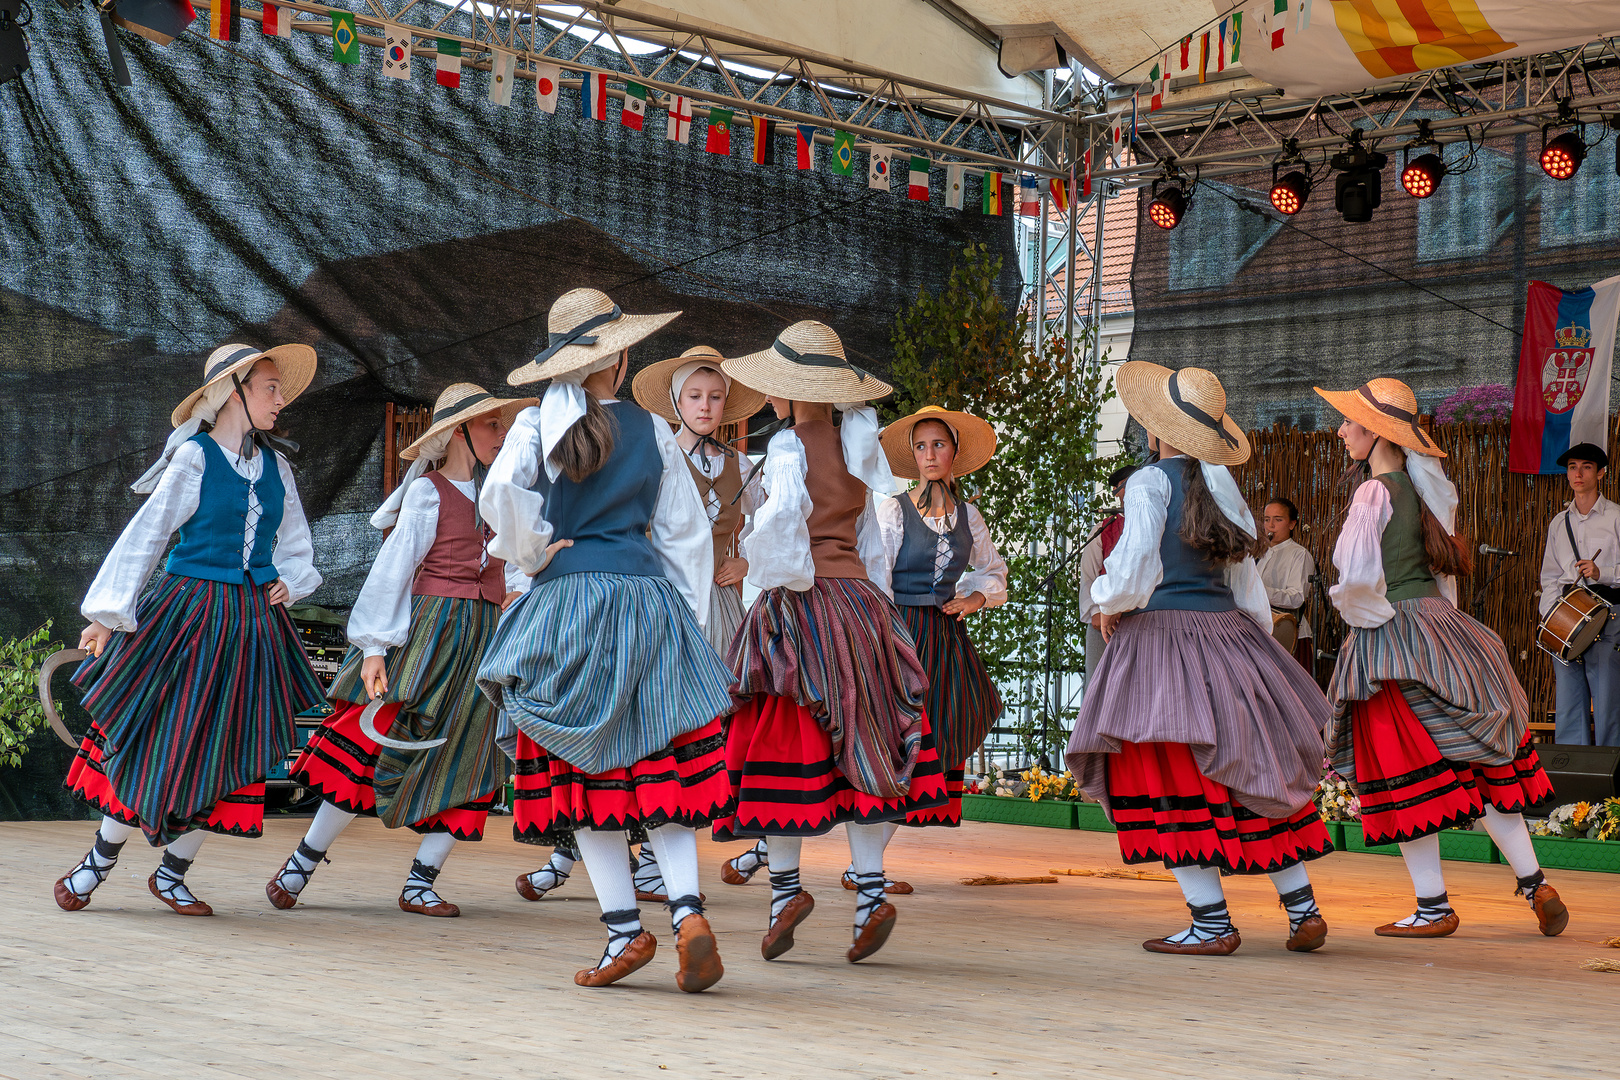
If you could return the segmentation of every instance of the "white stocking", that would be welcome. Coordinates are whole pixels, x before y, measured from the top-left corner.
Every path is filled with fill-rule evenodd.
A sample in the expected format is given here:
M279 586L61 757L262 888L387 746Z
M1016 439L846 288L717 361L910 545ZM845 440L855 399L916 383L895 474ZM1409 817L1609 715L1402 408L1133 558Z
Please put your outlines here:
M313 851L325 853L345 828L358 816L342 810L330 803L323 801L320 806L304 838L304 843ZM313 866L305 868L312 870Z
M1494 806L1486 805L1483 820L1487 831L1498 848L1507 859L1516 877L1523 878L1533 875L1540 869L1538 860L1527 827L1521 814L1502 814Z
M441 869L458 842L454 834L446 833L430 833L424 835L416 856L418 862L436 869Z
M576 832L576 844L582 860L585 864L609 930L616 934L626 933L640 927L633 877L629 865L628 833L621 831L607 831L582 828ZM632 939L628 937L611 938L604 954L604 962L617 956Z
M881 873L883 869L883 856L888 837L886 823L860 824L852 822L845 824L850 845L852 870L856 874Z
M166 852L181 860L190 861L194 859L209 834L205 830L197 829L184 835L167 845Z
M649 830L663 875L667 897L672 904L683 898L696 898L700 896L700 877L695 830L672 822ZM679 904L671 908L672 925L677 929L687 915L701 913L701 907Z

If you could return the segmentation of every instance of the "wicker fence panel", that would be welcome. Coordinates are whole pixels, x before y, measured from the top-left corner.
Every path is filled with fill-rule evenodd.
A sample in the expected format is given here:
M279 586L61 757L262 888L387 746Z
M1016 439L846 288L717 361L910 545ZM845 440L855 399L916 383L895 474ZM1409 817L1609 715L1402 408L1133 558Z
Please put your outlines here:
M1535 712L1551 712L1554 700L1552 660L1534 646L1540 565L1549 523L1570 497L1563 476L1526 476L1507 472L1509 425L1502 423L1441 425L1431 428L1437 441L1447 452L1446 470L1459 490L1459 529L1474 547L1482 543L1520 553L1501 561L1502 576L1486 585L1479 618L1502 636ZM1241 488L1257 511L1271 494L1285 495L1299 505L1302 529L1299 541L1311 550L1323 578L1323 590L1312 596L1305 613L1318 637L1318 648L1335 652L1346 628L1326 602L1325 588L1336 579L1330 556L1355 485L1338 482L1350 461L1334 431L1307 432L1279 427L1250 433L1254 451L1249 462L1233 471ZM1461 605L1472 614L1475 593L1494 562L1489 556L1477 556L1476 574L1459 582ZM1605 480L1605 496L1615 499L1614 475ZM1612 459L1620 451L1612 430L1609 451Z

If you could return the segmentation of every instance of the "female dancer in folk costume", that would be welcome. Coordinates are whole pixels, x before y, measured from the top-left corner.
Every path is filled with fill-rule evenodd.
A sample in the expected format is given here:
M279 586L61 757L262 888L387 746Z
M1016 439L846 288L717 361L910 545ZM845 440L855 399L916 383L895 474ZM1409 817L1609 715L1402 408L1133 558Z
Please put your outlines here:
M479 506L497 532L491 550L534 577L534 585L507 612L479 671L479 684L517 727L515 836L555 843L573 829L610 933L600 962L574 976L577 985L603 986L620 980L652 960L657 940L642 928L630 868L626 830L639 822L656 844L669 895L680 963L677 987L695 993L716 983L724 972L700 898L695 832L729 809L721 717L731 710L726 669L701 632L709 610L712 557L710 525L678 444L665 422L614 396L627 371L629 346L669 323L677 314L628 316L596 289L576 289L557 299L548 316L549 346L508 378L514 386L551 378L540 406L520 413L487 479Z
M322 580L313 565L311 537L287 460L272 445L295 446L270 434L280 411L306 389L316 369L316 353L304 345L284 345L265 351L233 343L214 350L204 365L204 383L173 411L174 430L159 460L133 487L149 496L111 550L80 609L89 622L79 645L94 655L74 675L94 724L67 776L67 789L105 815L90 853L55 885L55 900L66 910L82 909L113 868L125 841L138 831L166 851L147 885L154 895L181 915L213 914L186 886L184 877L208 831L253 837L262 834L264 779L292 750L295 715L321 702L321 690L284 606L311 593ZM154 587L141 593L176 529L181 535Z
M292 770L292 777L324 800L304 839L265 889L271 904L284 910L293 907L331 845L357 815L377 816L391 829L406 825L424 836L398 901L401 911L441 917L457 917L459 908L439 898L433 884L458 840L480 840L493 800L505 780L505 760L495 744L495 710L476 685L476 672L503 610L528 584L527 578L488 553L491 532L475 511L479 481L499 449L513 417L538 399L498 399L476 384L458 382L439 395L428 430L400 454L412 464L403 481L370 520L375 527L391 531L380 549L348 621L349 653L328 694L338 709L311 737ZM359 725L366 705L376 697L388 702L376 713L373 730L399 742L441 742L415 750L378 745Z
M896 487L880 449L875 411L863 402L892 392L888 385L849 365L836 332L807 320L786 328L768 350L723 362L728 377L764 392L780 419L793 426L771 437L763 470L766 497L744 546L751 582L762 590L733 643L729 657L741 708L729 721L725 756L737 802L734 815L715 824L715 839L766 836L772 893L771 922L760 949L771 960L792 948L794 929L809 915L814 899L799 884L801 839L845 823L859 895L849 962L869 957L887 941L897 914L885 897L883 866L884 824L947 804L943 773L923 708L927 679L901 616L876 584L889 578L872 495ZM832 425L833 404L843 402L844 414L841 429Z
M1439 831L1480 818L1511 867L1544 935L1555 936L1567 926L1568 910L1542 873L1521 811L1553 791L1528 738L1528 702L1498 635L1455 608L1455 575L1472 572L1472 553L1454 530L1458 496L1439 461L1445 455L1418 424L1415 397L1404 382L1379 377L1350 392L1316 391L1346 418L1338 432L1353 459L1372 473L1357 490L1332 558L1340 576L1329 596L1352 630L1341 647L1329 692L1335 709L1326 737L1332 767L1354 785L1360 797L1364 833L1369 843L1399 843L1416 892L1417 912L1374 931L1380 936L1439 937L1454 933L1460 922L1446 894L1439 850Z
M723 357L712 347L700 345L686 350L681 356L653 363L637 374L632 383L632 394L641 407L676 426L676 436L703 501L712 532L714 573L705 635L718 654L724 657L745 613L740 589L748 568L746 561L735 556L739 531L761 497L756 480L745 488L737 452L714 437L722 426L743 422L764 406L764 395L734 383L719 371ZM565 882L578 855L571 842L557 849L545 867L517 879L517 890L525 899L538 900ZM662 902L668 898L652 842L641 844L634 873L638 901Z
M1319 949L1327 935L1304 864L1333 850L1312 796L1319 777L1328 704L1318 686L1272 636L1268 600L1253 560L1256 525L1227 467L1247 460L1250 450L1242 430L1226 414L1226 395L1215 375L1198 368L1172 370L1145 362L1127 362L1116 376L1117 391L1128 412L1145 427L1160 458L1131 476L1124 493L1124 529L1092 590L1108 643L1078 715L1066 758L1084 789L1098 796L1114 822L1125 863L1162 861L1177 877L1194 920L1187 931L1143 943L1153 953L1227 955L1242 943L1228 913L1220 875L1268 873L1289 916L1289 951Z

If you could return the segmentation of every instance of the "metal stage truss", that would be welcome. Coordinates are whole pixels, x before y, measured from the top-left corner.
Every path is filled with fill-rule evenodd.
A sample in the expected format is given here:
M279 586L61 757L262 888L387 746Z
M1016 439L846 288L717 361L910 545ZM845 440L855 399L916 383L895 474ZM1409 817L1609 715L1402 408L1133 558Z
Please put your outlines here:
M1612 124L1620 114L1620 37L1612 37L1560 52L1427 71L1358 92L1307 99L1285 97L1281 90L1252 86L1189 103L1177 103L1175 97L1195 94L1199 88L1174 85L1167 107L1155 112L1139 111L1133 160L1094 170L1093 178L1126 189L1142 188L1163 177L1210 178L1248 173L1342 149L1352 128L1366 146L1389 151L1456 142L1482 143L1486 138L1540 132L1547 126ZM1105 147L1109 128L1120 109L1130 112L1129 96L1081 119L1095 145Z

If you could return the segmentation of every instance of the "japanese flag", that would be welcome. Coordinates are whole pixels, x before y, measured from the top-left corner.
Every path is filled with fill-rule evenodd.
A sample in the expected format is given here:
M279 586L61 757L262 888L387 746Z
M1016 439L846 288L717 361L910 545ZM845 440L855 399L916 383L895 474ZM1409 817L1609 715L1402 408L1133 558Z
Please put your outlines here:
M559 66L541 63L535 66L535 82L536 104L540 110L549 114L554 113L557 105L562 74Z

